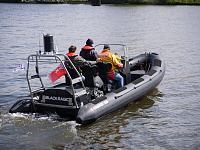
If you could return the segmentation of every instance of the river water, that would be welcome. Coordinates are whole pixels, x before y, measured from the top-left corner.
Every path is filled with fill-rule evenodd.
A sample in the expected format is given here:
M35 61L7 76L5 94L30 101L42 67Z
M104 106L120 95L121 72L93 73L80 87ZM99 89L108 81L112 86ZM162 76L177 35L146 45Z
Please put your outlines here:
M200 149L200 38L200 6L135 6L103 5L100 7L93 7L89 5L71 5L67 4L59 5L10 4L0 4L0 115L0 150L14 149L45 150L53 149L57 150L64 149L148 149L163 149L161 150L170 149L193 150ZM39 48L39 43L42 43L42 33L49 33L54 35L54 39L60 53L66 53L67 49L71 44L76 45L79 49L84 45L86 38L92 38L96 44L101 43L117 43L126 44L129 49L128 56L134 56L141 53L148 52L155 52L160 54L165 61L166 65L166 73L164 78L160 85L153 91L139 100L122 109L102 118L94 123L87 126L81 126L72 121L68 121L61 119L54 115L47 116L43 116L35 114L30 115L20 114L8 114L9 109L19 96L23 96L28 94L27 83L25 79L25 70L21 69L15 70L18 64L26 65L26 59L28 55L36 52Z

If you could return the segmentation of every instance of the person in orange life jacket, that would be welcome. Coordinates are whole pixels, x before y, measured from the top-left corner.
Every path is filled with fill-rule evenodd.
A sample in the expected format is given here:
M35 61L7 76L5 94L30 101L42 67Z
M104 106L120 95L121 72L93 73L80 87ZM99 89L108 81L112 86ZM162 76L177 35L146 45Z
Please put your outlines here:
M75 53L77 48L75 47L77 46L72 46L74 45L70 46L68 50L69 50L67 54L66 54L70 59L78 70L79 70L81 66L89 64L89 62L84 59L84 58L80 56Z
M70 46L68 50L69 50L67 54L66 54L72 62L79 72L81 75L82 73L81 67L82 67L86 65L87 65L91 66L96 64L96 61L88 61L86 60L82 57L76 54L76 46L72 46L74 45ZM82 75L83 80L85 79L84 75L83 77Z
M99 59L103 62L111 63L112 64L112 68L113 69L109 70L114 72L114 78L117 82L118 83L118 87L123 87L124 85L124 79L120 74L118 71L118 69L124 68L123 67L123 65L116 56L116 55L111 53L110 50L110 49L109 45L105 44L103 49L102 51L98 56L99 58L97 59ZM109 78L112 78L112 72L108 72L108 79L110 75L111 77Z
M83 58L75 53L76 51L76 46L73 46L73 45L69 47L68 52L66 55L67 55L72 62L79 72L80 74L82 72L80 68L81 68L81 66L87 65L91 63L88 62ZM83 81L85 79L84 75L83 77L82 75Z
M83 47L82 48L80 52L80 56L81 56L86 60L92 61L96 61L97 57L97 52L96 52L94 47L92 46L94 43L92 39L88 39L86 42L86 45Z

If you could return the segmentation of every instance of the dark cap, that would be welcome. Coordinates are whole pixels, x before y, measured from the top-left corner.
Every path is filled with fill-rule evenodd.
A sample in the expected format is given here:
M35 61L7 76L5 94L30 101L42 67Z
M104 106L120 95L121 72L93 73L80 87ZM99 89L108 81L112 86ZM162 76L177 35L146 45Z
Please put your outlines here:
M88 39L86 42L87 45L91 45L94 44L93 40L92 39Z
M107 44L105 44L104 47L104 49L110 49L110 46Z
M68 52L75 52L76 50L76 46L72 46L74 45L70 46L68 50L70 51Z

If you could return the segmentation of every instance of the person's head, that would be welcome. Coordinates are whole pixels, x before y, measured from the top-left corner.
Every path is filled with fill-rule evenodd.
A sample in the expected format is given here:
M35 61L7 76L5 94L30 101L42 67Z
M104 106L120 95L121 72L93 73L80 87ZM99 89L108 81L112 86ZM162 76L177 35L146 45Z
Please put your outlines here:
M76 46L71 45L68 50L70 51L68 52L75 52L76 50Z
M107 44L105 44L103 49L107 49L110 50L110 46Z
M91 39L89 39L86 41L86 45L92 46L92 44L94 44L93 40Z

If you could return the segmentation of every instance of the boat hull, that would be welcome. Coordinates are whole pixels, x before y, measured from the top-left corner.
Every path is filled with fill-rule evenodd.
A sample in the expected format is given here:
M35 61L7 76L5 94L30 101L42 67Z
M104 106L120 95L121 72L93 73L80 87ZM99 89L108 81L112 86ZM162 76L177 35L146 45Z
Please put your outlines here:
M93 122L99 118L103 116L119 109L123 107L132 102L137 100L148 93L156 87L162 80L164 76L165 72L165 66L164 61L160 58L158 54L152 53L146 53L137 56L131 59L127 62L128 66L123 71L126 84L124 87L108 92L103 96L93 99L91 99L91 94L87 91L85 95L77 97L76 101L79 101L75 106L73 95L66 91L66 87L63 89L58 89L50 88L52 89L47 89L43 92L36 93L35 97L46 98L48 97L50 99L41 99L37 100L30 97L17 101L11 108L9 112L12 113L20 112L25 113L56 113L62 117L68 118L75 121L80 124L87 124ZM143 65L144 71L139 66Z
M82 124L86 124L92 122L105 115L109 113L117 110L122 107L127 105L127 104L136 100L150 92L152 90L160 83L164 76L165 72L165 65L163 61L161 60L157 54L151 54L150 61L152 61L153 66L152 64L151 70L149 70L147 74L146 74L134 81L130 83L124 87L106 95L104 100L96 104L94 104L90 103L81 107L78 113L76 120L76 122ZM143 60L145 56L141 55L131 61L130 64L134 64L134 62L142 61Z

